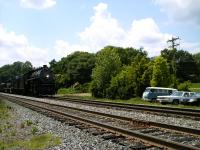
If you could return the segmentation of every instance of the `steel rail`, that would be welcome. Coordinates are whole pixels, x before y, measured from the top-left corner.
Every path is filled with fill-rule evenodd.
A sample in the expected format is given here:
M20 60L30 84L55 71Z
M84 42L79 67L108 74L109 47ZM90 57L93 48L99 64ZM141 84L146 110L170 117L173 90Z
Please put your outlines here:
M171 114L181 115L193 117L197 117L200 118L200 110L190 109L173 108L169 107L150 106L144 105L128 104L112 102L103 102L95 100L87 100L75 98L63 97L57 97L54 99L63 100L64 100L72 102L86 104L90 104L102 106L107 106L111 107L127 109L132 110L140 110L152 112L168 113Z
M99 112L95 111L88 110L74 107L67 106L59 104L55 104L42 101L40 101L29 99L31 101L36 101L41 103L50 105L60 107L67 109L75 110L88 113L94 114L102 116L104 116L121 120L125 121L129 121L134 123L141 124L149 126L153 126L155 127L167 129L176 131L177 132L181 132L189 134L198 135L199 137L200 133L200 130L198 129L183 127L174 125L166 124L161 123L152 121L146 121L132 118L128 117L126 117L115 115L104 113Z
M21 101L22 103L26 104L31 105L34 107L44 110L59 114L65 116L69 118L77 121L77 120L82 122L85 123L97 126L105 129L110 130L113 132L121 134L126 136L138 138L147 142L150 142L157 146L163 146L166 148L174 149L195 150L200 150L200 148L195 147L188 145L181 144L176 142L168 141L158 138L148 135L143 134L136 131L127 130L122 128L116 127L111 126L105 123L101 123L96 121L88 120L90 119L85 119L81 117L74 115L68 114L64 112L59 111L57 110L44 107L33 104L30 104L30 100L29 102ZM20 99L19 97L17 98ZM14 98L16 99L16 97Z
M94 111L78 108L67 106L59 104L55 104L42 101L36 101L39 102L45 104L51 105L54 106L61 107L67 109L75 110L88 113L94 114L102 116L104 116L117 119L125 121L133 122L134 123L141 124L149 126L153 126L155 127L167 129L176 131L177 132L182 132L190 134L197 135L199 136L200 134L200 130L191 128L184 127L178 126L167 124L160 123L158 122L148 121L140 120L128 117L124 117L116 115L109 114L100 112ZM31 101L35 101L36 100L29 100Z

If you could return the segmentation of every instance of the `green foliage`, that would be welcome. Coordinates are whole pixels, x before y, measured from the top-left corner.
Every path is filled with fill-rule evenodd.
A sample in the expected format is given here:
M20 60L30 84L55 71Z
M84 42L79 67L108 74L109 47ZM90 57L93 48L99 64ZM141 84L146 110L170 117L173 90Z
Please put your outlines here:
M134 59L131 65L123 68L121 72L116 75L116 76L112 78L110 86L107 90L107 97L110 98L114 99L118 98L123 99L128 99L132 97L134 97L141 96L144 90L149 84L151 77L152 71L151 67L152 68L150 61L145 55L138 54Z
M0 120L7 119L9 116L9 110L5 103L5 101L4 103L1 99L0 102Z
M132 64L133 73L134 83L135 84L134 88L135 96L141 96L146 87L149 86L152 74L152 64L148 58L144 55L138 54L135 58Z
M141 50L142 49L138 50L132 48L128 48L124 49L119 47L107 46L99 52L98 53L95 67L92 74L93 80L91 84L91 91L93 96L98 97L106 97L114 99L117 98L127 99L133 96L136 96L141 95L146 85L149 85L149 81L147 81L150 76L149 75L150 70L148 70L148 66L149 60L146 56L147 54ZM145 73L144 75L142 74Z
M57 92L57 94L71 94L76 93L76 90L73 88L60 88Z
M37 127L35 126L33 126L31 130L31 133L34 135L39 131Z
M27 120L25 121L27 126L30 126L34 123L30 120Z
M193 55L188 52L189 51L179 50L179 51L175 49L171 50L165 49L162 51L161 52L161 56L167 59L168 65L169 65L170 73L171 74L172 74L177 78L179 82L183 82L189 80L193 82L195 82L200 81L200 64L199 62L200 58L200 54L197 54L199 53ZM176 79L174 78L175 79L174 82L176 82Z
M56 62L57 61L53 60L50 62L49 61L50 67L55 74L56 79L56 83L60 86L58 87L69 87L77 82L81 84L83 84L91 81L91 74L95 64L95 55L87 52L80 52L78 51L71 54L66 57L63 57L60 61Z
M108 98L115 99L117 98L122 99L127 99L133 96L134 96L134 87L133 76L132 72L133 74L132 68L133 67L130 66L126 67L118 74L114 77L112 78L110 86L107 90L107 94L106 92Z
M154 60L153 68L153 72L151 82L150 80L151 86L166 87L167 87L172 84L171 83L170 75L168 67L167 60L160 56L159 57L155 57L157 58Z
M42 149L46 149L50 147L53 147L60 144L61 142L60 138L56 137L52 136L54 135L48 134L43 134L41 135L32 137L31 139L27 140L23 141L25 140L4 140L0 141L0 149L2 150L6 149L4 150L11 149L22 149L31 150Z
M185 82L178 85L178 90L183 91L189 91L189 86L190 88L191 82L189 81L185 81Z
M3 82L4 82L11 78L15 76L18 76L23 74L27 72L32 69L32 64L28 61L25 62L25 63L18 61L10 65L5 65L0 68L0 83Z
M90 88L93 96L98 97L105 97L106 95L106 90L109 86L111 78L117 74L120 71L121 65L120 57L115 48L111 47L106 47L103 49L97 54L96 59L96 65L94 69L93 68L92 76L93 82L92 80L91 86Z
M82 84L77 84L79 85L75 86L75 90L80 93L88 93L89 91L89 89L90 83L86 83Z
M190 86L190 88L200 88L200 83L191 83Z

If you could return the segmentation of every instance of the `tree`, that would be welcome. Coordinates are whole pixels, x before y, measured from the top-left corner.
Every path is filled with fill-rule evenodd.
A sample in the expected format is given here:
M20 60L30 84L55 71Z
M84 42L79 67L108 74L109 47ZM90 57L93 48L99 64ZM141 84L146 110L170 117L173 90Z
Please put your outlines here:
M135 96L142 96L142 94L146 87L150 85L150 82L152 74L152 68L151 64L152 65L150 61L147 57L147 56L139 54L135 57L135 58L132 64L133 74L135 85L134 89L135 93Z
M28 72L28 71L32 70L32 66L31 62L27 61L25 63L18 61L16 62L15 62L12 64L5 65L0 68L0 82L4 82L14 77L14 76L18 76L23 75L23 74Z
M119 73L114 77L112 77L110 86L107 90L107 97L110 98L114 99L117 98L123 99L127 99L132 97L141 96L145 88L149 85L152 72L150 60L145 56L142 55L138 53L137 55L132 62L132 64L128 66L124 66L121 72Z
M126 66L124 67L123 67L122 71L116 75L116 76L111 79L111 83L109 87L106 92L107 92L107 97L113 99L119 98L120 99L128 99L135 96L135 89L134 91L135 85L133 73L133 70L131 66Z
M157 86L166 87L170 86L171 83L169 70L168 67L167 60L160 56L159 56L154 60L153 69L152 78L150 84L151 82L151 86Z
M112 47L106 47L103 49L97 54L95 67L92 72L92 76L91 91L93 96L98 97L106 97L106 90L109 86L111 78L115 76L119 72L121 67L121 63L119 55L116 50Z
M53 71L56 77L56 81L61 87L63 86L68 87L78 82L78 83L83 84L91 81L91 74L95 64L95 55L87 52L81 52L77 51L71 54L66 57L63 57L60 61L56 62L57 61L53 60L50 62L49 61L50 67Z
M197 82L200 82L200 52L195 54L194 53L193 57L196 63L197 67Z
M177 78L179 82L183 82L188 80L196 82L195 81L197 80L198 76L198 72L197 61L196 63L193 57L189 52L182 50L177 51L176 49L168 50L169 49L165 49L161 51L161 56L165 58L167 61L169 66L170 72L170 74L173 74L174 83L176 82L176 78Z

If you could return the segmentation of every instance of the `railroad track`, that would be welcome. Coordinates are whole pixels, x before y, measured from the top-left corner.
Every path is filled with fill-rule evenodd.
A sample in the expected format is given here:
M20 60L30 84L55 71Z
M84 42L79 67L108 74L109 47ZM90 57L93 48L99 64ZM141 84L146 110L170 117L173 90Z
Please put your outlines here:
M155 113L169 114L181 116L190 117L195 119L198 120L200 119L200 110L196 109L185 109L168 107L150 106L138 104L128 104L112 102L103 102L95 100L88 100L72 97L54 97L54 99L59 100L64 100L69 102L85 104L86 105L92 105L105 107L109 107L122 109L129 110L137 110L150 112Z
M75 108L58 105L46 103L47 102L36 101L31 98L25 97L18 97L18 98L9 96L9 99L16 102L33 108L34 109L40 109L43 111L47 111L55 114L55 113L71 119L78 120L83 123L89 124L93 126L100 127L115 133L118 133L118 138L123 136L127 136L133 138L137 138L146 142L149 143L147 147L151 145L157 146L162 148L179 149L200 149L200 143L198 146L198 142L200 142L200 136L192 136L195 135L199 135L200 131L198 130L179 127L175 128L177 126L169 127L166 131L167 125L162 126L158 123L153 124L153 122L149 123L150 122L140 122L139 120L135 120L128 118L107 114L96 112ZM188 135L179 132L189 133ZM142 143L144 148L146 144ZM173 129L173 131L170 130Z

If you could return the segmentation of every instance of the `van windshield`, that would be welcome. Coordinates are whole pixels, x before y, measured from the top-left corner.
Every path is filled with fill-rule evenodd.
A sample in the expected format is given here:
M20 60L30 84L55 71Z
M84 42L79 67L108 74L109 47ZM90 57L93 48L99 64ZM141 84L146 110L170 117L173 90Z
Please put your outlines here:
M145 92L154 92L156 90L154 89L146 89Z

